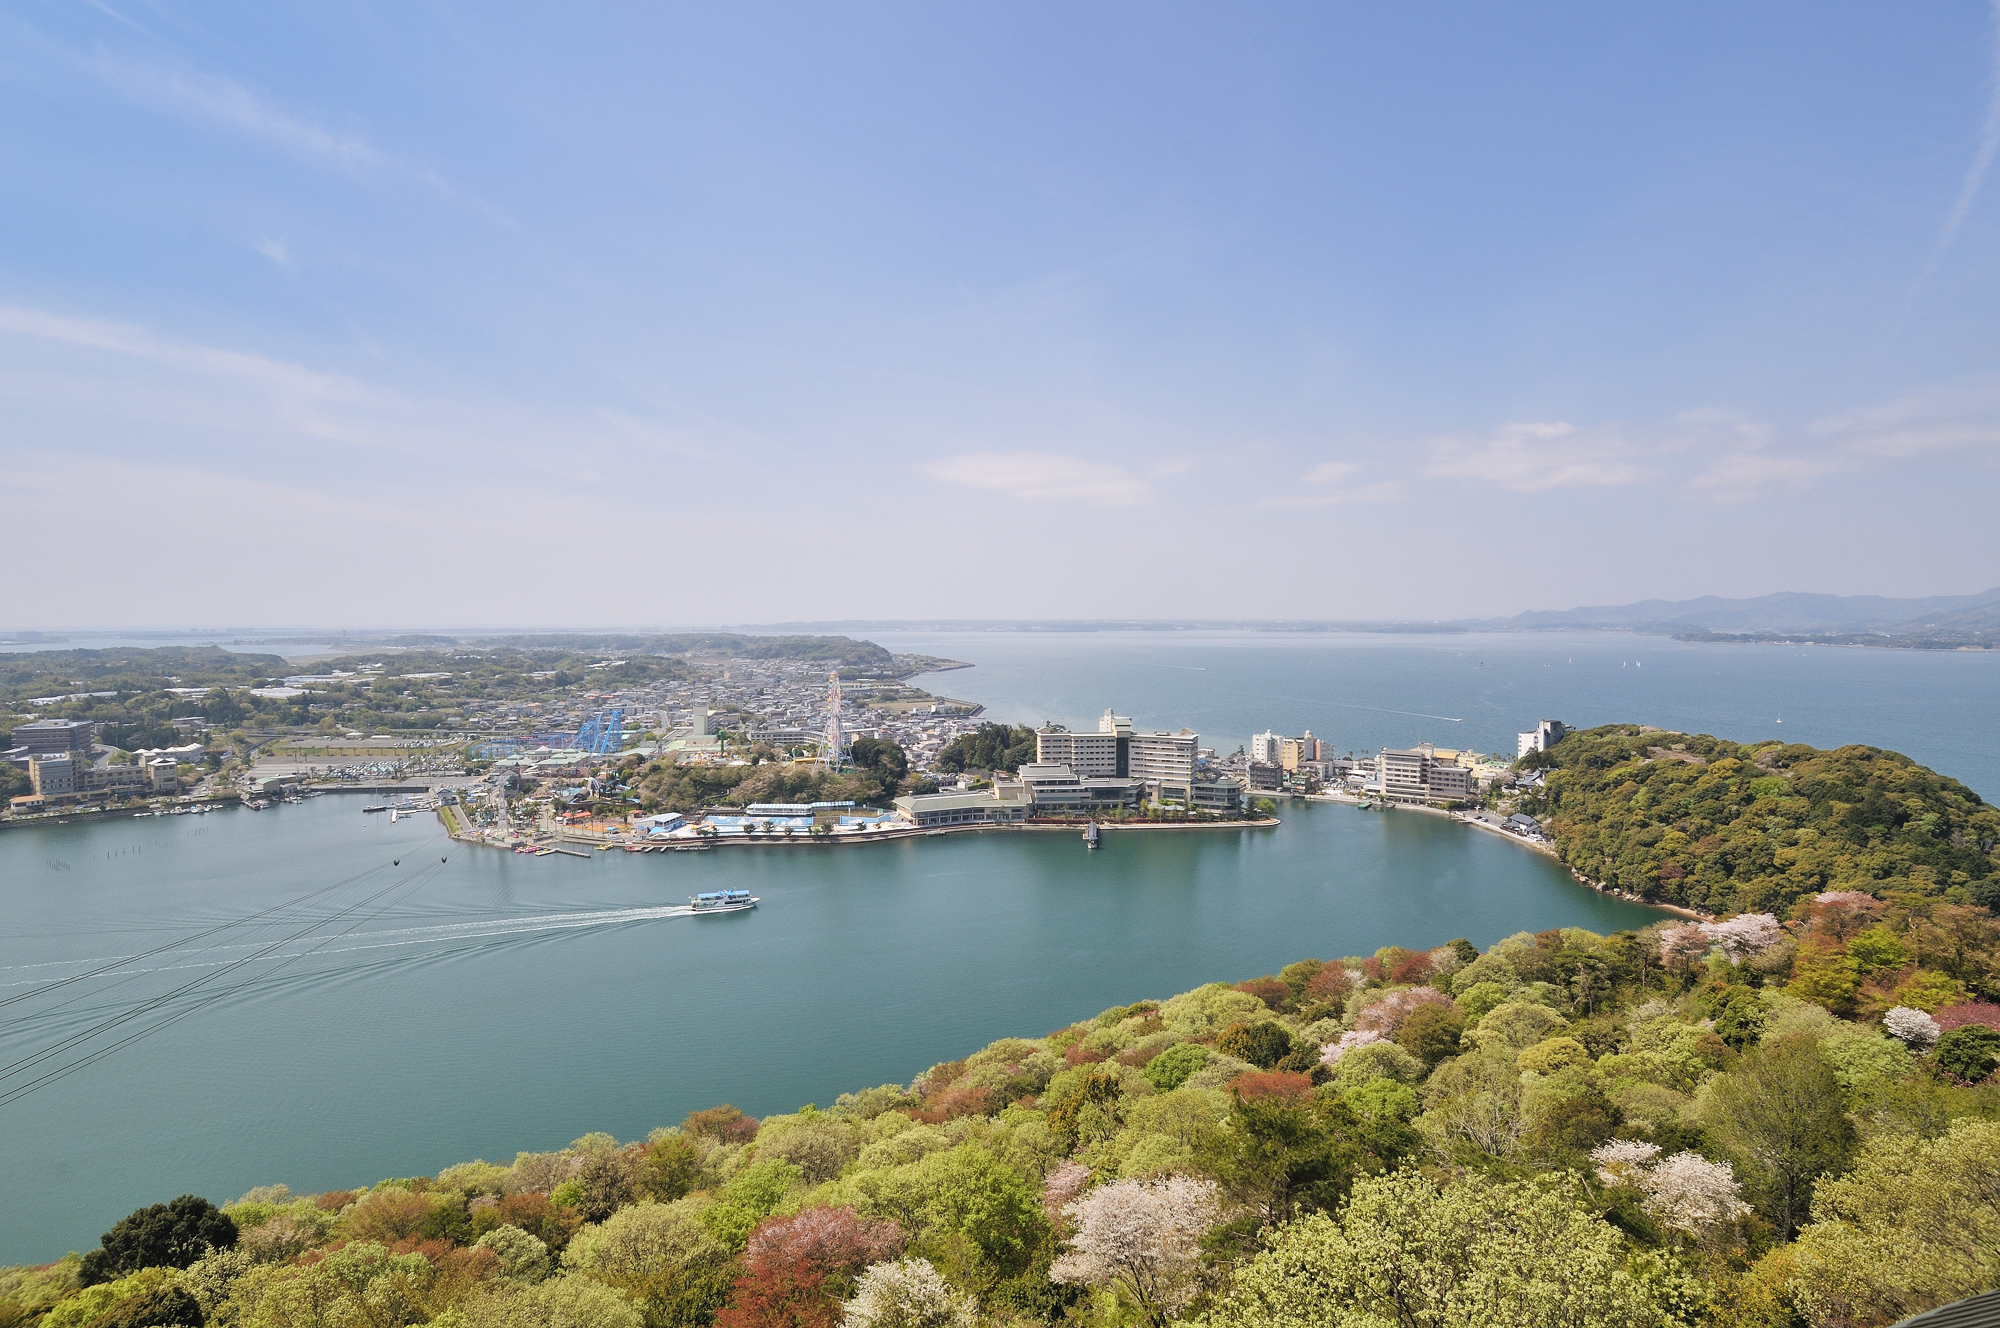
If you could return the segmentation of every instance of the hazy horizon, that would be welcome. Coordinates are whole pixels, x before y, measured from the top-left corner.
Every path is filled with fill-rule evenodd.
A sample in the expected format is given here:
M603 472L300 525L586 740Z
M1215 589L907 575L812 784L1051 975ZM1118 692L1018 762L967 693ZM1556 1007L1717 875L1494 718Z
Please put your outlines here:
M0 105L12 130L0 175L0 489L18 550L3 615L22 630L225 622L479 622L583 630L618 623L953 619L1443 620L1707 595L1976 593L1999 578L2000 347L2000 217L1989 172L2000 146L2000 3L1641 12L1580 5L1433 13L1365 7L692 7L307 9L102 0L0 11Z

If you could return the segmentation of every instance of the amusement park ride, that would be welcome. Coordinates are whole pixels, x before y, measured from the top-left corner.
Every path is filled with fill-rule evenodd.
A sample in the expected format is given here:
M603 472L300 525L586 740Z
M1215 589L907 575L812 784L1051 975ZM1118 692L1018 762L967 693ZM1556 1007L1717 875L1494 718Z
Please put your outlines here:
M838 670L829 674L830 688L827 723L818 763L837 770L847 763L849 756L849 742L841 720L842 698Z
M621 750L625 737L622 706L602 710L586 719L575 734L567 731L523 734L489 739L478 744L471 753L475 758L494 759L545 749L552 752L575 751L591 755L615 755ZM829 675L830 689L827 704L827 719L816 762L831 769L840 769L850 761L851 742L840 717L843 703L839 675L836 670Z
M494 759L546 748L552 751L578 751L593 755L613 755L623 746L624 731L622 720L624 709L620 707L604 709L589 717L574 734L566 731L528 734L490 739L473 748L475 758Z

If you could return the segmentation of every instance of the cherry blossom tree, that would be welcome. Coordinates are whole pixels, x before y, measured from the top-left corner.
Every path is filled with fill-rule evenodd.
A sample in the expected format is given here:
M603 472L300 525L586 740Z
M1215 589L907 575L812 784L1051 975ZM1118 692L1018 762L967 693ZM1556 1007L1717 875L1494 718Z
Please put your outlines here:
M1785 935L1775 916L1768 914L1744 914L1720 923L1703 925L1702 929L1712 943L1720 948L1734 962L1740 962L1766 949L1784 939Z
M1069 1205L1065 1211L1075 1230L1066 1253L1051 1266L1050 1279L1063 1283L1117 1286L1131 1296L1148 1323L1162 1328L1192 1301L1200 1289L1200 1238L1220 1217L1216 1186L1209 1180L1174 1176L1152 1182L1122 1181L1095 1189Z
M1642 1206L1664 1226L1685 1236L1698 1236L1713 1226L1738 1220L1751 1210L1738 1196L1737 1182L1730 1164L1711 1161L1692 1151L1674 1154L1652 1168L1639 1184L1646 1197Z
M1891 1036L1917 1050L1925 1049L1936 1042L1942 1031L1939 1021L1923 1011L1902 1006L1897 1006L1887 1011L1883 1018L1883 1029Z
M1811 908L1814 930L1830 933L1837 939L1845 940L1875 921L1883 911L1883 903L1865 891L1827 891L1815 895Z
M1659 934L1659 947L1663 966L1685 972L1689 964L1707 953L1713 943L1703 925L1698 923L1684 923L1667 928Z
M1067 1234L1068 1224L1065 1209L1082 1195L1092 1174L1092 1169L1073 1160L1066 1161L1049 1172L1045 1178L1042 1199L1042 1205L1052 1225L1060 1232Z
M1672 1232L1696 1238L1715 1225L1738 1220L1751 1211L1739 1197L1734 1171L1728 1164L1711 1161L1689 1150L1661 1159L1658 1145L1633 1140L1613 1139L1590 1153L1599 1177L1608 1184L1628 1185L1642 1191L1642 1208Z
M1338 1041L1328 1044L1323 1048L1320 1058L1320 1064L1330 1067L1336 1065L1347 1052L1372 1044L1389 1040L1385 1034L1377 1031L1356 1030L1344 1033Z
M1601 1180L1610 1185L1637 1185L1639 1177L1654 1165L1661 1151L1658 1145L1630 1139L1613 1139L1594 1150L1589 1155Z
M972 1297L951 1287L928 1260L913 1257L873 1265L860 1274L854 1297L845 1304L844 1328L973 1328L977 1321L977 1307Z
M741 1274L735 1279L728 1305L716 1317L721 1328L832 1328L841 1319L841 1305L834 1295L866 1265L893 1258L903 1247L903 1235L896 1223L863 1218L847 1207L812 1207L790 1217L766 1219L750 1236Z
M1415 1010L1425 1005L1450 1006L1451 999L1436 988L1424 986L1396 990L1369 1004L1356 1018L1356 1031L1377 1033L1385 1037L1392 1035Z

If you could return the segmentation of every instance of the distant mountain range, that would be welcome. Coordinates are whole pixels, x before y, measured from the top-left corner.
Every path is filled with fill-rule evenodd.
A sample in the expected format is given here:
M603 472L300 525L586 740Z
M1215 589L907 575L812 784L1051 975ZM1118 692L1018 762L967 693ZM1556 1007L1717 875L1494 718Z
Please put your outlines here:
M1618 629L1700 636L1825 636L1910 638L1923 641L1977 643L2000 640L2000 586L1978 594L1905 599L1784 592L1746 599L1711 597L1680 601L1648 600L1624 605L1584 607L1560 611L1538 611L1478 623L1479 627L1505 629Z

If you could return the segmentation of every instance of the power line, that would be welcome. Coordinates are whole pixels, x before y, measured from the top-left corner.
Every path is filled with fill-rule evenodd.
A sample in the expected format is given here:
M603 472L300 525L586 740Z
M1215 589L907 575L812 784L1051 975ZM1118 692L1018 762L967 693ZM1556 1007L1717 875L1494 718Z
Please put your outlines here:
M399 901L392 900L383 907L356 920L342 932L321 938L320 944L283 959L271 971L219 991L208 993L184 1009L82 1057L0 1093L1 1108L96 1062L125 1047L209 1007L249 987L269 980L275 973L343 935L349 934ZM89 1038L147 1012L209 980L205 978L173 991L119 1018L67 1040L67 1047L74 1047ZM393 891L403 883L412 891L436 871L428 866L404 882L395 883L325 921L331 921ZM308 935L322 923L267 947L264 951L228 966L210 977L253 961L277 947ZM0 1071L0 1078L9 1077L48 1055L43 1053Z
M403 882L393 882L373 894L322 920L314 922L210 973L194 979L160 996L152 998L117 1016L103 1021L43 1050L0 1067L0 1080L11 1078L29 1068L82 1044L109 1030L160 1007L233 971L263 958L286 945L298 942L321 928L371 903L397 888ZM432 869L427 868L415 875L419 878Z

